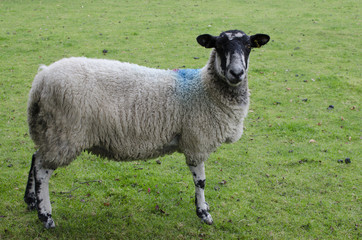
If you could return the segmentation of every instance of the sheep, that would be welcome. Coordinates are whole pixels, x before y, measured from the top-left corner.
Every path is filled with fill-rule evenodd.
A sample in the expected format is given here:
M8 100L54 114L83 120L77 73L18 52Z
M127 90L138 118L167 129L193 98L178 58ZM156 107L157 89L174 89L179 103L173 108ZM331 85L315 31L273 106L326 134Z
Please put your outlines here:
M84 150L115 161L125 161L156 158L176 151L184 154L189 168L192 174L195 187L195 196L196 214L205 224L212 224L213 220L204 195L205 181L205 172L204 163L213 152L223 143L232 143L240 139L243 132L243 123L249 109L249 94L247 77L250 53L252 48L258 48L268 43L270 36L263 34L249 36L240 30L223 31L219 36L204 34L197 37L197 41L201 46L212 49L207 65L200 69L159 70L112 60L73 57L60 60L48 66L42 66L35 77L29 94L28 107L28 122L30 135L38 150L33 154L24 199L30 209L37 209L39 218L46 228L55 228L49 196L48 182L54 170L59 167L68 165Z

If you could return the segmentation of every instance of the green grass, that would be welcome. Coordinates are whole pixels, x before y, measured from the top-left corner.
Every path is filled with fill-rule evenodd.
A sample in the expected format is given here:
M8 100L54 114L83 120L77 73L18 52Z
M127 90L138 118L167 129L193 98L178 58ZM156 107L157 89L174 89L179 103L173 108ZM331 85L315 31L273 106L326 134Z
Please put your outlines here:
M360 1L305 1L298 0L256 1L163 1L20 1L1 0L0 8L0 239L256 239L361 239L361 166L361 78ZM51 199L57 228L45 231L35 212L27 212L23 197L31 156L35 149L29 137L26 120L27 96L39 64L49 64L63 57L78 56L115 59L157 68L201 68L206 62L210 52L196 44L195 38L202 33L218 34L227 29L240 29L250 33L267 33L272 39L268 45L252 52L249 74L252 103L243 138L235 144L222 146L206 163L207 184L206 195L215 223L211 227L199 222L194 209L194 189L191 175L186 167L183 155L177 154L160 158L161 165L152 160L123 163L112 162L84 153L68 167L56 170L50 182ZM351 164L338 164L337 159L351 158ZM328 105L334 105L334 109L327 111ZM109 50L106 55L101 54L103 49Z

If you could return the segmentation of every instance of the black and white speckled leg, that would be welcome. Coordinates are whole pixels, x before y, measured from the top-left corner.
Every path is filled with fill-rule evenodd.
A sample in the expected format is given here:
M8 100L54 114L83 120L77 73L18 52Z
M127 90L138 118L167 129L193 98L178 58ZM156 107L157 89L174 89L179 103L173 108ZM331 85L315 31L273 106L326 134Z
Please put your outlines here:
M34 169L34 165L36 154L35 152L32 157L31 167L30 167L27 184L26 187L24 198L24 201L27 203L29 210L35 210L36 208L36 199L35 188Z
M36 200L38 215L39 219L44 223L45 228L51 228L55 227L55 225L51 215L52 211L49 195L49 190L48 185L50 177L54 170L50 169L46 169L42 167L41 163L41 159L37 156L34 163L33 169L34 173L35 185Z
M195 186L195 197L196 213L199 218L201 218L201 220L207 224L211 225L213 222L212 216L209 213L209 206L205 200L204 192L205 184L205 172L204 163L201 163L195 167L190 165L189 166L191 173L192 173Z

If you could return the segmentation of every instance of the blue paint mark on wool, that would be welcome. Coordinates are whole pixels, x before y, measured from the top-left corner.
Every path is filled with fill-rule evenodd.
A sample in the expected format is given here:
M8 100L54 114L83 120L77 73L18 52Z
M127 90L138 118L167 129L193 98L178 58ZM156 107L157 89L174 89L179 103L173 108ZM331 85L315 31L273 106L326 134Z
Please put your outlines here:
M181 80L186 82L194 79L199 77L201 69L176 69L175 72L177 72L180 79Z
M191 86L197 84L195 83L200 81L201 73L201 69L176 69L174 70L177 74L177 81L181 87L182 88L185 90L190 88Z
M200 87L201 81L201 69L176 69L172 71L174 71L177 77L176 80L176 94L182 99L184 103L189 103L189 102L193 97L198 95L197 91L198 92L200 92L201 86Z

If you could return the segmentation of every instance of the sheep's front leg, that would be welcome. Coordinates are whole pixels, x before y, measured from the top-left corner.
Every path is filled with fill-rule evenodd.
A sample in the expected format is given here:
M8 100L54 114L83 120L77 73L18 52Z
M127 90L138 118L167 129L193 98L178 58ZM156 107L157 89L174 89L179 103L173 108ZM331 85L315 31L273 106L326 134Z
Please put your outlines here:
M209 207L206 201L205 200L204 192L205 184L205 172L204 163L200 163L199 165L195 166L193 166L189 165L189 168L193 176L193 180L195 185L195 197L196 213L199 218L204 222L210 225L213 223L213 219L209 213Z
M36 157L33 170L35 182L36 205L39 218L43 223L46 229L55 227L55 225L51 215L52 211L49 195L49 188L48 186L50 177L54 170L50 169L46 169L42 167L40 157Z

